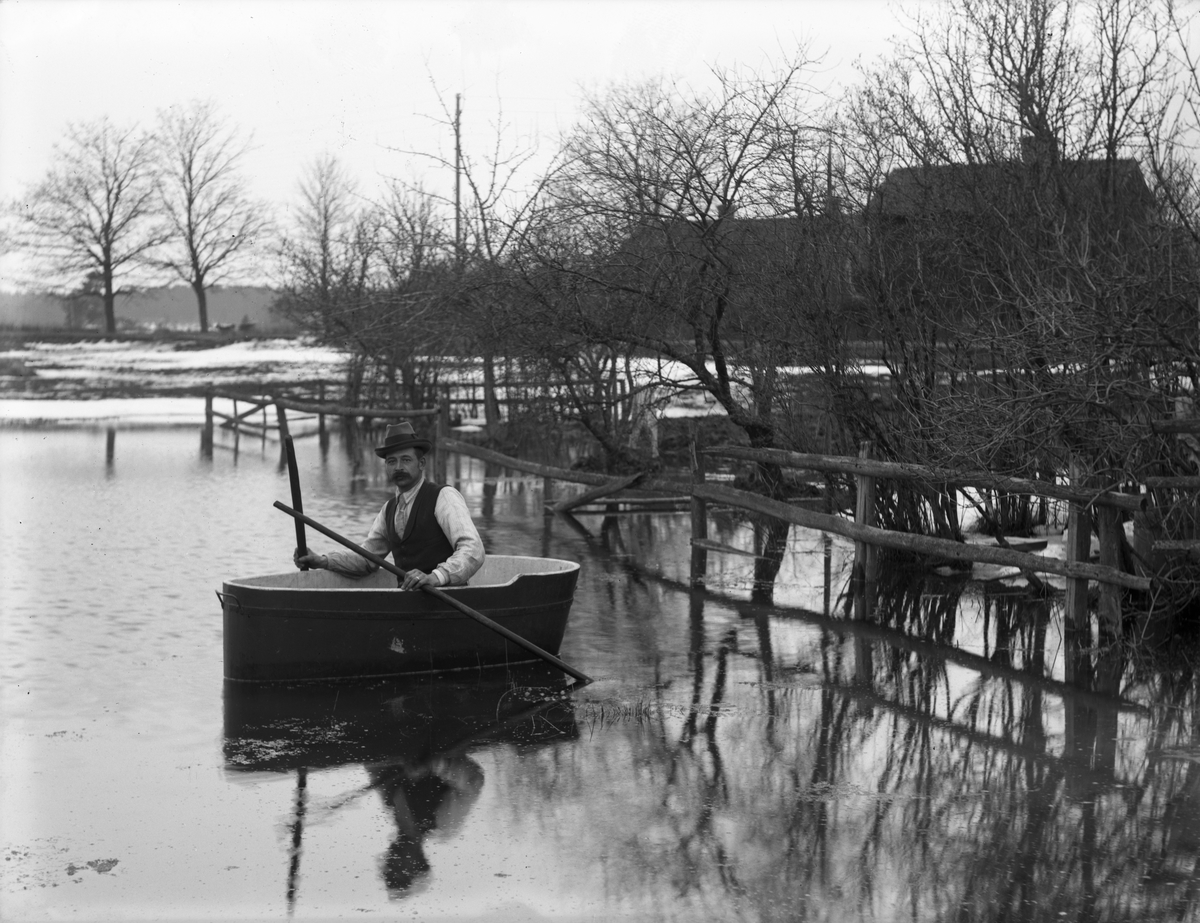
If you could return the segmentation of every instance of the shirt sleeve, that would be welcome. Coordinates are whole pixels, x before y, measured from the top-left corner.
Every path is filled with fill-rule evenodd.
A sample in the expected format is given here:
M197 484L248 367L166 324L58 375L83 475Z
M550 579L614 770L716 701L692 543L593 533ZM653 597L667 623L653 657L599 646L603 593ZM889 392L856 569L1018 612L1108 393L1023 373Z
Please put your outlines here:
M465 585L484 563L485 553L482 541L472 520L464 498L458 490L446 485L439 493L434 512L436 521L454 549L449 558L433 570L442 585Z
M327 552L327 569L351 577L362 577L371 574L379 567L351 550ZM362 546L366 550L385 558L390 551L386 536L385 515L387 506L386 502L377 515Z

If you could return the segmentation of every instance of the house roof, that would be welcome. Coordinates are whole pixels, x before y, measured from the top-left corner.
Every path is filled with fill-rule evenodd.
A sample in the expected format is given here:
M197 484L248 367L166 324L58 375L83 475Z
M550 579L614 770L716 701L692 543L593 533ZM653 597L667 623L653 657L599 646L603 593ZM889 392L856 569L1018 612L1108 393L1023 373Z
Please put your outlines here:
M872 197L868 209L887 217L908 218L941 214L971 214L998 207L1007 210L1028 201L1042 189L1065 189L1084 201L1099 203L1109 200L1123 203L1139 214L1150 208L1152 198L1137 162L1130 158L1112 161L1098 160L1064 161L1056 166L1063 183L1048 185L1049 177L1040 164L1018 161L987 164L957 164L899 168L889 173Z

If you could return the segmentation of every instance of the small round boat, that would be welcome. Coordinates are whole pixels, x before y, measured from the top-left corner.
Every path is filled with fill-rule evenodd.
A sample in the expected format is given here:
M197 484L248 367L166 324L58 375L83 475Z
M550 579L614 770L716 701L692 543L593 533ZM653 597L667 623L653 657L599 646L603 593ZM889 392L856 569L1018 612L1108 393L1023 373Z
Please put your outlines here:
M379 677L474 668L531 661L530 653L428 593L397 589L395 576L382 569L364 578L351 578L323 569L245 578L226 582L218 596L222 604L224 624L224 673L227 680L245 682L281 682ZM466 587L445 588L445 592L553 655L558 653L564 635L579 571L579 563L558 559L488 554L483 566Z

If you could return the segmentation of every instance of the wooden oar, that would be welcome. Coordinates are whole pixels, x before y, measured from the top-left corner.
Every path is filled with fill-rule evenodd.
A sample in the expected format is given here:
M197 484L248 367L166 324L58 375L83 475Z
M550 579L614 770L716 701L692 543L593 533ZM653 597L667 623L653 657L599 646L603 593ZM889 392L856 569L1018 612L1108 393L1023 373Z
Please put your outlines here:
M298 512L302 512L301 493L297 465L292 437L288 434L285 438L284 442L289 475L293 508ZM302 556L307 554L306 542L303 522L297 519L295 525L298 554ZM302 565L300 570L308 570L308 565Z
M591 684L594 680L538 646L446 593L439 588L423 584L420 589L444 602L515 644L563 671L583 684ZM274 506L355 552L369 561L401 578L405 577L405 572L384 558L376 555L300 512L289 507L276 500Z

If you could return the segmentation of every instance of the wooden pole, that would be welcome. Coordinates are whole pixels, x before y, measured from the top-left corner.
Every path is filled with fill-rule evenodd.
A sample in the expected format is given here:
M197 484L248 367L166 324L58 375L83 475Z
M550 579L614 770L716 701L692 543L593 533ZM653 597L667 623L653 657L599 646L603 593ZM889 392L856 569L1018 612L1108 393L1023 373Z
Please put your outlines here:
M202 457L211 459L213 454L214 423L213 402L213 396L211 388L206 392L205 401L205 421L201 436L201 453Z
M513 643L563 671L583 683L594 682L591 678L514 632L461 602L437 587L422 585L421 590L445 603L499 634ZM405 572L391 562L369 551L305 515L275 500L273 506L299 520L355 552L369 561L401 578L405 577Z
M1121 543L1123 539L1123 531L1119 518L1119 511L1107 508L1097 508L1096 515L1100 546L1100 565L1120 569L1121 565ZM1122 621L1121 590L1112 584L1100 583L1099 616L1101 622L1115 639L1121 636Z
M549 475L543 476L543 510L545 516L550 516L554 513L551 507L553 498L552 494L553 486L553 480Z
M320 446L324 447L328 439L326 428L324 412L318 412L318 434ZM325 403L325 384L323 380L318 383L318 403L322 408Z
M1068 640L1068 652L1091 647L1091 635L1088 608L1088 581L1086 576L1074 575L1067 578L1064 614L1064 622ZM1072 503L1069 508L1067 531L1064 550L1067 565L1076 565L1088 562L1090 553L1091 517L1088 508L1078 503ZM1083 677L1076 676L1080 668L1077 657L1068 656L1065 662L1068 673L1067 680L1073 682ZM1072 487L1080 485L1084 479L1082 467L1075 460L1070 465Z
M691 530L690 585L695 588L704 586L706 582L707 562L707 549L702 543L708 540L707 519L707 501L692 491L690 502ZM693 426L690 448L693 487L703 485L705 480L704 458L698 447L698 440Z
M866 473L860 473L856 475L857 489L855 522L862 526L871 528L876 526L876 481L874 476ZM874 545L861 540L855 542L855 566L865 580L874 580L877 576L876 570L878 556ZM859 459L869 462L872 454L872 443L868 440L863 440L859 447Z
M290 440L290 435L286 416L286 412L282 404L275 402L277 417L277 422L281 446L280 469L284 468L288 464L287 444Z
M284 439L284 444L293 506L298 512L302 512L302 500L299 479L298 466L295 455L293 440L289 434ZM299 520L295 520L295 529L297 545L297 554L302 556L307 554L307 546L303 523ZM303 565L300 570L307 570L309 566Z
M442 384L439 390L439 397L438 414L436 418L435 437L435 463L438 475L437 482L443 484L447 483L448 471L448 451L445 447L445 442L449 438L450 428L450 390L449 385Z

